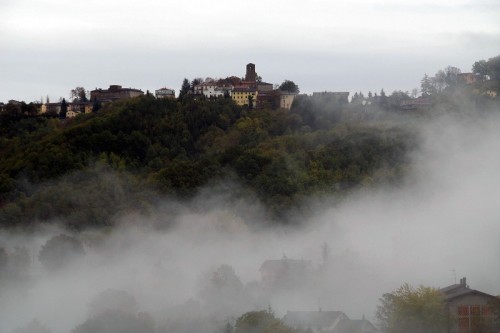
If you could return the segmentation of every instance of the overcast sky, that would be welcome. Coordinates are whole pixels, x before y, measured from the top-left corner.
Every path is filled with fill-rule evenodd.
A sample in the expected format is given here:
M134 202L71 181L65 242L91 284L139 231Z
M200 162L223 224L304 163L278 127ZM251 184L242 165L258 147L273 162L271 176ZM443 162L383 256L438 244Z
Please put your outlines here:
M261 0L173 1L147 0L139 1L97 0L75 1L53 0L0 0L0 101L6 102L10 99L33 101L50 96L52 101L69 96L70 89L82 85L88 90L116 84L152 91L163 86L174 88L178 92L183 78L243 76L247 62L255 63L257 72L266 82L279 83L286 79L295 80L302 92L325 91L378 91L383 88L389 93L396 89L407 90L418 88L424 73L433 74L449 65L459 67L463 72L470 71L474 61L500 55L500 0L341 0L331 1Z

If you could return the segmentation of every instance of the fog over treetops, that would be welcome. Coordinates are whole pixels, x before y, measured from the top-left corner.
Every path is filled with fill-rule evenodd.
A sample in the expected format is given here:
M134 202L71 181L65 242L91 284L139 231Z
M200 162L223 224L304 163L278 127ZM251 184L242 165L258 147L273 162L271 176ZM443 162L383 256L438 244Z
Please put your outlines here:
M245 206L243 198L235 205L227 203L228 193L238 185L208 185L195 197L187 200L161 199L148 214L137 212L117 215L115 227L85 229L78 232L59 228L53 223L27 233L11 230L1 231L0 242L10 258L26 249L29 259L23 267L5 266L0 289L0 332L12 332L29 324L34 319L53 332L69 332L108 307L150 320L158 331L187 331L200 324L209 331L221 330L226 320L237 317L247 311L271 307L280 318L288 310L337 310L345 312L350 318L372 318L380 296L405 282L441 287L454 283L456 277L466 276L471 287L494 295L499 294L500 271L498 265L500 224L499 185L500 157L497 153L500 140L500 116L492 113L479 115L445 115L418 121L419 148L411 152L411 167L402 181L396 185L381 185L353 191L341 202L325 197L305 199L314 212L298 225L267 224L262 221L264 209L253 200L242 215L238 209ZM265 260L285 258L311 260L311 272L298 281L289 281L280 285L270 285L261 281L260 267ZM40 251L52 237L65 234L81 242L84 251L67 250L74 255L52 268L43 263Z

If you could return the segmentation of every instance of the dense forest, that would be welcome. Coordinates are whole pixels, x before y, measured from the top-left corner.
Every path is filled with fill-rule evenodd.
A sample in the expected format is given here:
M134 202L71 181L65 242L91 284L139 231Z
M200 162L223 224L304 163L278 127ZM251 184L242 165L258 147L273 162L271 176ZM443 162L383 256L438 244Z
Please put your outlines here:
M407 93L396 91L387 97L382 89L379 95L355 93L350 103L333 99L326 94L314 96L298 95L291 110L239 107L229 98L205 99L156 99L150 95L108 104L96 112L64 120L35 115L27 110L6 109L0 115L0 226L5 227L34 225L38 222L60 221L74 229L113 224L115 215L132 211L146 213L162 199L169 198L181 201L193 199L203 190L220 188L231 193L228 200L235 204L242 201L263 205L266 219L276 222L291 223L298 212L307 213L312 201L326 195L342 200L345 195L360 187L370 187L382 184L398 184L411 166L411 152L419 146L413 125L439 113L466 110L477 112L497 106L497 99L484 95L485 91L493 89L496 81L468 86L447 83L444 72L443 85L433 84L426 74L422 82L423 95L432 102L432 111L400 111L401 100L410 98Z

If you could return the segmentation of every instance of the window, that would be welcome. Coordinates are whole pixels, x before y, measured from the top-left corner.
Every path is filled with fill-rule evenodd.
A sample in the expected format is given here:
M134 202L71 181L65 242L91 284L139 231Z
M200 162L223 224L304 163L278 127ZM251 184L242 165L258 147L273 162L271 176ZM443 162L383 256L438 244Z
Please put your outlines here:
M458 321L458 333L478 333L484 331L488 331L492 327L488 327L491 322L487 319L491 314L489 308L485 305L461 305L457 307Z

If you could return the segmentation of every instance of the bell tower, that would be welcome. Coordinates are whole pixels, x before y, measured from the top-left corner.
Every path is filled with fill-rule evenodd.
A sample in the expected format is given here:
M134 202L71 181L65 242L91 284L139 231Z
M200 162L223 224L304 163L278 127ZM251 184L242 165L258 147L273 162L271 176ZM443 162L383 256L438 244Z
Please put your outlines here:
M255 64L251 63L250 63L246 65L246 70L245 81L251 81L255 82L257 77L257 74L255 70Z

